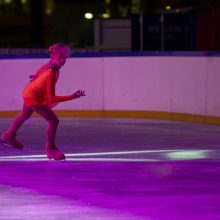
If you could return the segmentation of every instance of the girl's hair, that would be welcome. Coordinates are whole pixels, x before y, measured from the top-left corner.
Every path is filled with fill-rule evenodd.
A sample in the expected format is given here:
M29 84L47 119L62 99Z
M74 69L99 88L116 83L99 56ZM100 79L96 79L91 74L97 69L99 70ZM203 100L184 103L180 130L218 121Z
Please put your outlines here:
M65 51L65 52L67 55L68 57L70 54L70 48L67 44L61 43L56 43L52 45L48 48L48 49L50 56L51 56L61 51L61 50Z

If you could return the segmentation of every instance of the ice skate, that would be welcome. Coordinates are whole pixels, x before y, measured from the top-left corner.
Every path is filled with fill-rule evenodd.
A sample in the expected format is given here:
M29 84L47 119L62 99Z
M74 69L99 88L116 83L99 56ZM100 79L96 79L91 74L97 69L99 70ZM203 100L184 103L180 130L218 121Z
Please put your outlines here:
M50 159L59 160L64 160L65 158L65 157L64 153L60 151L55 147L53 148L46 148L46 151L45 149L48 158Z
M0 140L2 145L7 147L10 146L20 150L22 150L24 146L23 145L23 144L19 142L16 138L16 136L7 136L7 134L3 134L1 138L1 140Z

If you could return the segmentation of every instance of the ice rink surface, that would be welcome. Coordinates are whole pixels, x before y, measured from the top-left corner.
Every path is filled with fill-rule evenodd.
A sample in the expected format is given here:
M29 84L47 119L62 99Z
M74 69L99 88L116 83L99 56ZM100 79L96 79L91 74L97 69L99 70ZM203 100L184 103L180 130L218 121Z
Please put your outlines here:
M53 220L57 219L62 220L68 219L85 220L220 220L220 125L212 125L171 121L136 119L100 119L60 118L60 123L57 135L57 147L66 154L66 161L54 161L48 160L44 152L46 123L43 119L31 118L23 125L17 137L25 146L23 151L1 146L0 151L0 220L23 220L30 219ZM4 132L12 122L12 118L0 118L0 133Z

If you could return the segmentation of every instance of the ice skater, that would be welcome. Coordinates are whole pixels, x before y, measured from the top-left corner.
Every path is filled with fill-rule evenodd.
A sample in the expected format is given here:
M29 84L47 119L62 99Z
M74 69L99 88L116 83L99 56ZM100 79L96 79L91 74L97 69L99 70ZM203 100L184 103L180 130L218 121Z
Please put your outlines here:
M65 63L68 56L70 52L70 48L66 44L58 43L49 47L50 58L49 62L42 66L35 74L30 76L30 82L26 86L23 91L23 108L21 112L17 115L8 130L3 133L1 137L1 143L7 146L9 145L17 149L23 149L23 144L17 140L16 136L19 129L25 121L31 117L34 112L35 112L45 119L48 123L48 126L46 130L46 145L45 150L46 154L49 159L60 160L66 159L64 153L59 150L55 144L55 140L57 129L59 122L58 118L52 109L52 107L58 103L75 99L85 96L85 91L79 90L70 95L66 96L57 96L55 90L55 86L60 74L60 69Z

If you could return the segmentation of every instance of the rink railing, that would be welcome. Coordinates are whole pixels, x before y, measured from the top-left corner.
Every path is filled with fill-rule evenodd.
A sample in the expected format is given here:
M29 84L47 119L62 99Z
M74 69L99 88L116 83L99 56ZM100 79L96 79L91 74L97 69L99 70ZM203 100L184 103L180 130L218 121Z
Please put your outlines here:
M79 89L86 90L87 96L75 101L61 103L54 109L60 116L69 117L118 117L141 118L155 118L192 121L212 123L220 123L220 98L219 100L220 88L219 84L220 78L220 52L158 52L100 53L91 52L89 53L73 53L61 71L60 78L57 85L57 94L64 95L68 94ZM29 55L8 55L0 56L1 68L1 79L0 96L1 100L0 109L0 116L5 117L14 115L22 108L22 100L21 93L25 85L28 81L28 76L33 73L42 65L48 61L49 57L47 54Z

